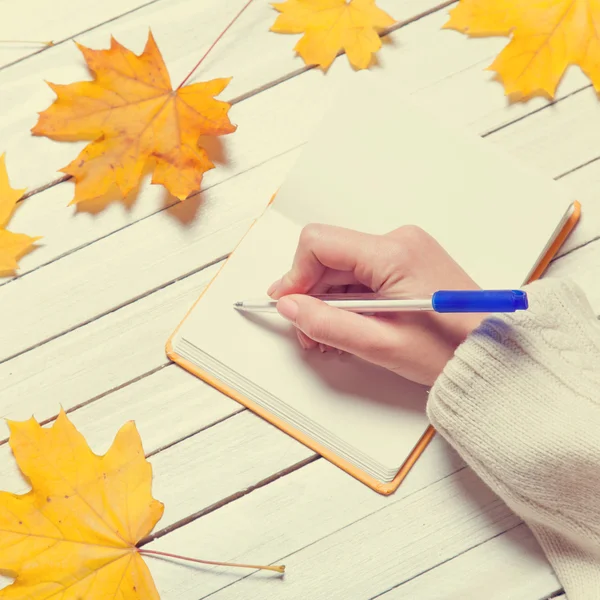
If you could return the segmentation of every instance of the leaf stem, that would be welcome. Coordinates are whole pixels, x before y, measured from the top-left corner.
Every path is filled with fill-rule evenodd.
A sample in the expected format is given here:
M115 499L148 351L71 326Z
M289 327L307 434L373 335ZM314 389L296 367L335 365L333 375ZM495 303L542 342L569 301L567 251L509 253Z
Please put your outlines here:
M54 41L45 41L47 42L32 40L0 40L0 44L12 44L10 43L19 44L28 44L39 45L47 47L50 47L54 45Z
M195 72L224 35L250 5L254 0L249 0L221 33L194 67L176 89L179 90L191 77Z
M285 566L283 565L266 566L247 564L243 564L215 561L211 561L192 558L174 554L163 552L143 549L139 549L138 552L145 555L166 557L184 561L210 565L236 567L252 569L267 570L283 573L285 572Z

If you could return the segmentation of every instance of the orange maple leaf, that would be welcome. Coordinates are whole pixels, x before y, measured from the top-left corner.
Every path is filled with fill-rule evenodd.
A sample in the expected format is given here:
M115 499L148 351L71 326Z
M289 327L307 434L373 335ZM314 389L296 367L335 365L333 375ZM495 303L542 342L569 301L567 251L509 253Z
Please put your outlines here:
M143 53L138 56L111 38L111 49L97 51L78 45L94 77L93 81L63 85L49 84L58 97L53 104L42 113L32 133L59 141L92 140L72 163L61 170L75 178L75 197L70 204L107 198L116 191L124 199L138 186L145 169L150 168L153 173L152 183L164 185L171 194L182 200L200 188L203 174L214 167L205 149L199 146L199 136L218 136L234 132L236 128L230 121L228 115L230 104L215 99L228 85L230 78L193 84L173 90L166 66L151 32Z
M24 254L31 249L34 243L41 238L37 237L34 238L24 234L13 233L5 229L14 211L18 201L22 196L26 189L11 189L5 162L5 154L0 156L0 275L5 274L11 274L14 270L18 268L18 259Z
M34 419L21 423L10 422L10 444L22 472L31 484L33 490L22 496L0 491L0 570L16 578L15 582L0 592L2 600L64 598L120 598L124 600L158 600L159 596L149 571L135 544L150 532L163 515L163 505L151 497L152 470L145 458L138 432L133 423L128 423L119 431L110 450L102 457L93 454L83 437L62 411L52 428L44 429Z
M558 84L569 65L579 65L592 82L597 92L600 92L600 0L537 0L533 2L518 0L460 0L458 6L451 11L449 21L443 26L474 36L512 36L511 40L488 69L494 71L503 83L506 94L517 100L524 100L538 94L553 99Z
M152 467L145 457L138 432L133 421L123 425L106 455L96 456L62 410L51 428L43 428L33 419L23 422L9 422L11 448L21 471L31 484L32 490L22 496L0 491L0 572L15 578L14 583L0 591L0 600L97 599L158 600L159 596L151 575L141 555L161 556L203 564L267 570L283 574L284 565L258 565L200 560L157 551L137 548L137 544L150 533L163 515L164 505L151 496Z
M271 28L272 32L294 34L305 33L293 49L302 57L306 64L317 65L324 70L328 69L340 51L345 51L352 66L357 69L367 69L371 63L374 53L380 49L382 44L379 32L394 24L395 20L385 12L377 7L374 0L288 0L281 3L272 5L280 14Z

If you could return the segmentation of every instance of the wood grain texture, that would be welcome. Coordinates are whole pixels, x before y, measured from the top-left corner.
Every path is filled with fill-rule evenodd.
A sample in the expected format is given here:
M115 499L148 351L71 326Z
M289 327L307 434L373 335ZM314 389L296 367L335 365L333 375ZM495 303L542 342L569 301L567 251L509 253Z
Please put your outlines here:
M81 54L72 42L52 48L0 73L0 137L4 151L15 158L14 177L30 188L35 188L57 178L57 170L70 162L85 143L57 143L45 138L34 138L28 133L37 120L37 113L48 107L55 97L44 81L62 84L91 79ZM220 0L161 0L78 36L77 42L96 49L108 47L111 35L135 52L142 52L150 28L155 37L175 86L180 83L244 3L240 0L224 2ZM306 65L293 53L294 37L272 33L269 29L277 14L268 2L255 1L233 26L190 81L194 82L220 77L233 77L222 99L234 99ZM408 17L439 4L430 0L384 0L381 6ZM345 60L339 60L338 67L353 72ZM388 45L381 53L393 53L394 48ZM234 110L231 118L236 123L240 122ZM413 35L403 35L406 44ZM318 79L324 82L325 76L319 72ZM401 34L396 31L390 38L395 39ZM247 120L240 125L250 125Z
M506 123L508 112L514 120L536 108L538 104L519 105L507 110L498 86L489 82L476 55L491 56L499 47L499 40L467 40L454 32L438 31L446 19L445 11L440 11L409 25L394 34L401 37L401 47L381 57L382 66L395 74L403 89L417 92L422 103L432 103L435 112L445 111L449 121L473 125L479 134ZM223 142L211 148L219 164L217 169L208 173L205 179L205 187L214 185L306 140L311 127L317 122L320 115L320 99L329 80L316 71L302 76L303 95L294 94L298 88L287 83L277 87L277 93L284 87L290 92L286 95L270 95L246 107L246 100L232 110L232 119L241 126L236 135L223 138ZM49 89L22 88L35 80L32 61L28 61L26 71L16 70L5 82L0 79L4 92L0 102L0 130L4 149L8 151L11 173L16 183L34 188L47 183L57 176L54 170L70 161L82 144L61 144L42 138L33 138L27 133L35 121L35 112L53 100ZM118 210L112 227L124 226L155 211L166 196L160 189L145 185L132 214ZM269 61L261 60L262 71L243 69L244 77L254 76L252 80L245 79L237 91L245 93L286 72L287 62L273 67ZM48 67L62 61L60 82L66 82L85 77L85 68L76 57L45 57ZM180 46L176 46L177 53L169 64L189 63L189 57ZM562 88L567 93L582 83L577 77L566 79ZM344 61L339 60L332 70L355 76ZM244 47L239 61L234 55L236 69L253 54ZM72 209L65 209L57 226L72 220ZM304 133L302 140L297 140L294 130L297 120ZM72 185L67 182L65 192L64 205L69 202ZM248 43L256 43L252 32L245 31ZM266 122L277 123L277 128L264 130ZM268 133L279 133L275 147ZM39 65L40 75L50 79L43 65ZM179 17L187 26L193 16L192 12L187 18ZM134 42L141 48L145 38L138 38ZM205 76L223 76L216 66L218 70ZM27 105L37 101L37 109ZM36 163L35 173L29 166ZM271 36L278 40L287 36ZM69 68L77 71L69 75ZM444 96L442 105L437 101ZM239 80L235 76L232 85Z
M100 2L88 2L83 5L82 1L70 0L53 0L50 10L45 0L20 0L16 3L12 0L0 0L0 40L29 40L50 41L59 44L79 33L124 15L152 2L152 0L104 0ZM0 68L31 56L41 49L34 44L20 43L0 43Z
M135 418L144 440L147 452L152 452L186 435L191 427L200 428L233 413L239 406L192 377L174 367L155 374L111 394L73 413L72 417L77 426L85 433L96 450L103 451L117 428L127 419ZM217 463L235 471L249 469L231 458L250 451L246 445L249 437L256 452L262 444L261 438L252 433L254 425L236 432L231 438L223 436L223 423L193 436L194 442L187 450L180 444L156 456L159 465L164 460L169 466L156 474L157 490L161 489L163 475L167 470L174 469L179 479L166 478L165 493L184 494L194 503L197 497L196 480L184 475L199 447L225 448L226 455L218 459L211 455L212 468L206 467L217 478L224 467L215 468ZM368 503L364 505L370 511L380 509L379 496L374 494L332 466L327 464L336 494L319 479L306 479L302 485L295 484L295 492L287 490L288 498L294 497L293 507L297 507L297 497L307 494L309 488L320 496L309 496L311 508L316 512L324 510L325 505L334 507L343 519L361 519L348 508L356 501L365 502L365 496L373 499L374 504ZM395 500L443 477L461 467L462 463L449 450L441 439L437 438L398 495L391 497ZM582 266L595 262L600 254L600 244L594 243L557 260L552 267L552 275L561 275L559 268L569 273L576 273L578 282L590 293L596 289L594 308L600 310L600 292L594 272L588 268L577 269L577 257L586 254ZM318 541L324 534L324 527L317 514L302 514L303 522L311 525L301 527L305 546ZM304 449L276 430L265 424L275 435L266 446L270 455L282 456L289 451L290 445ZM279 546L282 557L304 546L295 546L293 541L287 546ZM337 521L339 528L350 527L354 520ZM165 525L180 517L186 512L177 510ZM390 528L389 535L403 536L404 531ZM304 467L303 472L314 473L314 466ZM236 502L235 506L245 514L244 505ZM145 314L151 318L155 311L146 309ZM270 513L274 519L278 510L272 507ZM248 538L248 543L257 544L260 540ZM234 493L240 490L233 486L227 492ZM1 479L3 489L7 480L5 474ZM48 397L51 404L54 396L50 391ZM165 306L157 302L157 309ZM153 295L158 300L161 293ZM345 511L338 511L342 504ZM157 547L163 548L162 540ZM196 527L192 524L182 528ZM11 462L5 459L2 464Z
M19 339L14 347L0 348L0 360L34 345L33 335L42 340L62 332L131 300L133 279L129 275L139 260L144 262L148 278L135 278L135 283L150 289L165 283L164 272L178 273L190 255L187 247L190 230L197 228L218 233L218 226L227 227L227 222L254 217L263 209L263 198L267 198L281 181L295 157L296 149L306 138L306 130L315 125L317 112L311 115L288 119L284 137L279 130L271 129L265 130L261 120L257 121L256 128L235 139L240 144L245 140L249 153L259 137L265 163L237 177L227 180L227 189L221 185L209 189L203 197L229 198L240 206L243 214L226 216L226 221L222 212L215 215L216 226L211 223L211 216L200 213L189 227L179 227L170 220L171 215L183 214L186 221L194 210L194 199L126 227L119 220L118 213L107 214L101 233L107 237L37 271L0 291L8 305L25 305L33 287L46 290L51 296L45 304L54 315L57 311L56 306L66 301L60 294L68 294L68 301L78 308L65 314L65 321L47 319L45 314L37 315L31 311L21 312L23 321L12 319L5 325L31 334L31 339ZM318 72L309 72L243 103L244 108L255 106L257 111L264 110L265 120L269 112L263 108L270 101L275 108L303 101L310 105L310 98L324 97L327 88L314 78ZM52 286L71 278L84 278L92 264L105 273L111 271L111 286L94 296L95 303L84 302L83 298L89 298L89 290L76 287L66 291L61 283L61 290L55 290ZM582 244L595 235L597 213L592 208L587 213L586 228L578 228L569 242L570 247ZM61 197L65 186L59 186L29 200L21 210L22 220L15 221L20 228L27 225L27 204L42 201L49 194ZM58 238L61 245L55 252L69 252L62 241L69 238L62 235L62 217L59 216L49 246ZM250 210L249 203L239 202L241 188L251 190L252 198L260 209ZM238 239L226 232L229 247L222 246L215 242L214 247L225 253L232 249ZM89 228L80 234L80 244L85 244L85 237L94 237L95 220ZM154 241L157 237L172 249L168 259ZM117 261L115 247L131 247L131 253ZM519 136L507 138L506 146L519 143ZM43 247L29 256L44 256ZM113 235L108 235L115 226L122 227ZM214 254L205 257L206 262L218 257ZM274 155L278 157L272 165L268 158ZM159 262L163 270L150 268ZM258 185L248 185L248 181L258 181ZM114 257L114 268L109 262ZM170 259L175 264L167 264ZM59 208L58 202L52 205Z
M34 415L39 422L56 417L60 405L67 411L94 401L97 408L86 407L84 413L93 415L92 421L99 423L103 415L110 418L110 427L115 430L123 420L125 410L129 419L136 410L153 412L160 419L168 419L167 431L179 431L169 420L181 418L163 409L165 401L174 397L190 398L190 402L178 399L191 411L189 421L182 419L180 425L188 431L193 431L196 423L193 396L197 394L198 409L206 409L201 399L217 395L212 389L192 377L172 374L179 369L169 363L164 350L165 341L172 332L178 319L182 318L220 266L216 265L156 292L139 301L106 316L0 366L0 409L4 418L22 421ZM137 385L129 385L136 379L168 364L168 373L158 373ZM177 437L167 437L145 447L147 451L152 451ZM0 423L0 441L4 444L8 435L8 427L3 419ZM133 403L133 413L129 412L132 399L141 388L144 402ZM148 428L147 436L153 435Z
M243 597L288 600L320 597L366 599L422 572L516 525L518 520L467 468L415 492L405 495L409 481L399 489L401 497L379 499L361 490L348 494L349 477L326 472L327 464L319 462L309 466L218 510L156 542L156 548L169 549L187 547L203 539L207 554L238 560L254 557L264 562L287 565L284 578L275 578L261 573L249 576L220 568L196 570L163 562L150 565L163 599L194 599L212 597L219 600ZM323 469L320 478L312 476L310 483L304 480L308 473ZM311 539L309 533L317 524L320 537Z
M153 467L153 495L165 503L165 514L155 529L160 530L193 513L207 508L226 497L243 489L254 485L273 474L299 462L313 454L310 450L248 411L244 411L212 427L210 419L204 422L208 428L199 435L191 436L173 447L160 452L149 459ZM0 481L3 489L21 494L30 488L22 478L6 445L0 449ZM94 450L106 451L118 428L113 428L111 432L102 425L97 428L93 420L79 420L78 426ZM272 452L273 446L277 446L278 452ZM138 411L136 415L144 416Z
M164 285L228 254L247 230L253 220L265 207L274 190L270 179L263 177L260 169L255 169L207 192L194 203L181 204L136 223L135 238L124 239L120 234L110 235L67 256L0 288L1 303L7 308L20 306L18 312L23 318L27 312L37 325L26 325L23 319L19 322L4 311L0 314L0 325L7 332L0 341L0 360L68 330ZM289 156L284 156L270 167L280 169L280 178L291 163ZM188 212L195 209L199 212L192 221ZM127 272L126 281L120 276ZM173 318L173 329L178 322Z
M531 532L523 523L516 527L397 587L371 599L392 600L464 600L468 598L484 598L488 600L538 600L543 595L548 595L560 587L558 582L539 545Z
M158 560L149 561L164 599L232 598L411 598L465 598L495 582L496 598L537 600L558 586L527 529L472 474L439 436L397 493L390 498L380 497L322 459L287 474L312 456L310 451L177 367L165 366L164 342L217 267L201 268L227 254L279 185L318 120L330 79L315 70L272 85L304 65L292 52L297 36L278 36L267 32L274 15L267 2L255 2L212 54L195 80L234 75L226 97L247 96L231 110L239 132L210 147L219 167L206 176L203 195L163 211L173 201L158 188L145 185L134 207L113 206L96 216L65 208L72 195L71 183L56 186L25 201L13 220L14 229L44 236L43 246L23 259L22 279L0 282L0 359L33 348L0 366L0 414L14 418L52 419L61 403L97 451L103 451L124 421L135 419L155 469L155 494L168 505L159 533L176 526L150 547L204 558L285 563L289 573L283 578L228 569L192 568ZM448 16L445 8L396 31L378 57L398 85L447 120L482 136L570 187L584 206L582 222L547 274L571 277L585 289L596 312L600 314L600 287L596 273L600 253L600 209L596 194L600 172L594 129L597 102L579 71L570 70L559 90L559 102L549 106L542 99L508 107L500 86L484 70L506 39L469 39L455 32L439 31ZM37 8L65 38L135 8L139 9L76 38L91 47L106 47L110 35L140 51L151 26L175 81L182 78L242 3L211 0L158 0L142 8L140 0L98 3L85 14L79 0L54 0L55 20L42 0L11 2L11 23ZM0 135L15 185L34 187L50 182L82 145L56 144L27 134L37 114L53 100L42 79L65 83L88 77L79 54L70 41L0 71ZM400 20L438 6L429 0L380 0L379 4ZM0 446L0 488L21 491L26 489L5 444ZM332 75L354 76L343 57L334 64ZM0 445L6 437L6 427L1 424ZM0 46L0 68L7 56Z
M597 315L600 315L600 280L598 277L598 267L600 264L600 241L596 240L575 250L553 262L549 267L546 274L547 277L562 277L571 279L576 283L584 290L591 305Z
M237 105L239 121L247 124L225 141L220 151L228 162L209 175L212 186L294 148L303 143L320 116L318 100L329 91L320 73L313 71ZM505 101L494 84L490 84L481 73L481 63L474 63L462 36L448 38L447 47L427 43L428 55L421 51L391 59L385 68L397 68L398 78L408 90L414 89L421 103L426 104L443 95L445 101L436 111L446 111L448 120L476 128L480 134L489 134L490 128L502 126L506 117ZM67 183L51 194L47 191L42 198L31 198L21 207L15 218L15 227L34 232L41 231L45 237L43 247L22 259L22 273L26 273L84 245L127 226L159 210L169 200L158 187L145 188L131 211L126 211L120 206L114 206L95 218L85 214L73 218L73 209L63 208L69 199L71 184ZM406 28L403 32L406 38L410 32L427 33L424 27L436 20L433 30L437 36L450 33L436 31L444 21L445 15L436 13ZM498 134L502 134L503 146L510 151L521 148L520 136L507 134L513 127L506 127L489 137L493 141ZM556 130L556 136L544 146L553 157L562 155L560 141L568 128ZM572 247L587 240L592 231L582 227L568 243ZM461 85L454 85L454 95L441 93L455 76L461 78ZM521 118L530 108L519 106L510 111L514 119ZM591 194L580 186L574 193L589 198ZM577 81L566 80L565 91L577 86ZM264 129L264 122L275 121L279 127ZM18 161L9 158L9 165L18 171ZM588 202L587 213L592 214L596 203ZM272 175L274 189L282 180ZM561 176L565 170L549 175ZM571 156L565 155L564 160L569 161ZM588 216L586 223L594 224ZM286 135L281 134L281 123ZM296 109L301 103L303 111Z
M47 86L35 83L37 78L68 82L89 76L76 49L55 49L64 54L36 57L18 69L0 75L3 94L0 100L0 132L13 184L21 182L30 189L46 184L59 175L54 171L70 160L83 144L58 144L44 138L33 138L29 133L38 111L51 102L53 96ZM13 226L29 231L40 230L44 236L43 247L22 259L20 274L24 274L84 245L129 225L175 202L160 187L145 185L137 202L127 210L120 205L110 207L100 215L77 214L74 208L66 208L72 193L72 183L66 183L58 193L47 192L42 199L32 198L23 204L14 219ZM233 120L241 125L233 140L233 136L209 143L209 152L219 167L206 175L204 189L210 188L293 148L300 131L302 143L319 118L318 96L316 105L293 116L287 99L285 105L269 104L262 110L263 104L247 100L232 110ZM231 30L217 53L210 56L203 69L214 69L207 77L232 73L220 62L225 60L245 78L236 92L245 93L269 81L272 76L288 73L293 54L282 50L263 53L259 62L251 48L261 47L255 36L273 43L291 42L287 37L269 33L264 21L273 18L273 11L258 2L262 8L259 16L252 13L254 5ZM189 33L196 15L202 23L218 19L210 4L178 1L168 4L170 14L176 15L168 23L166 40L177 41L170 56L168 48L163 49L167 63L180 64L182 68L173 75L182 78L192 63L190 57L203 47L198 35L208 44L212 34L210 28ZM119 21L118 25L135 37L128 41L141 49L145 39L146 27L140 35L140 24L143 18L165 25L165 16L160 8L152 4L152 15L137 13ZM94 39L80 41L107 45L108 32L89 32ZM421 1L402 4L403 10L425 9L430 5ZM327 81L320 72L312 75L316 90ZM272 174L273 184L269 196L281 180ZM285 138L278 130L283 126L287 127ZM296 85L291 90L291 99L300 86ZM230 86L227 92L235 94L236 89ZM339 68L350 70L343 61ZM411 39L419 37L411 30ZM237 75L231 85L238 85ZM229 35L235 42L228 43ZM265 122L274 126L265 128Z

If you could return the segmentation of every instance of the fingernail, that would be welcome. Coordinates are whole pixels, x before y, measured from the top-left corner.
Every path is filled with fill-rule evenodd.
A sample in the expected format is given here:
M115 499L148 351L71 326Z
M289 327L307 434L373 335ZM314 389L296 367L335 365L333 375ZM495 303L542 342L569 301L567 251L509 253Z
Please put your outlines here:
M271 284L272 285L268 288L267 293L268 296L272 296L278 287L281 281L281 278Z
M306 341L303 336L299 335L298 336L298 341L299 341L301 346L306 350L308 350L308 345L306 342Z
M313 349L317 346L316 342L304 334L301 330L297 329L296 332L297 336L299 339L302 346L307 350Z
M293 300L287 297L285 297L278 301L277 306L277 310L282 316L290 321L295 322L296 317L299 309L298 304Z
M315 342L306 336L303 332L298 329L297 328L296 333L296 334L300 343L303 348L303 349L308 350L315 346Z

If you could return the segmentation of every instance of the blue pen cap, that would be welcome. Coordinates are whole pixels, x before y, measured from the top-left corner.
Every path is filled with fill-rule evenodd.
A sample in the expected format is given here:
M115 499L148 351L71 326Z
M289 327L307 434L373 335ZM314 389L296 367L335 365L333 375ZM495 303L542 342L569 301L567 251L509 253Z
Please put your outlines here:
M435 311L441 313L457 313L461 312L472 313L513 312L519 310L526 310L528 306L528 300L526 292L519 290L456 290L450 291L440 290L432 295L432 306Z

